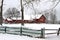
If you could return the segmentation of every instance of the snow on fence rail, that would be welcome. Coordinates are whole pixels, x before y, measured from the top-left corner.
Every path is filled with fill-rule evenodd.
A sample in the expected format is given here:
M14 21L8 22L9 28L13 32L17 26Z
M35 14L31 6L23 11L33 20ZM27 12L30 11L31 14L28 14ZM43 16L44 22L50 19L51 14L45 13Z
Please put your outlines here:
M5 27L0 27L0 33L5 33Z
M41 34L41 30L35 30L26 28L22 28L22 34L24 35L28 35L34 37L38 37L39 36L40 38Z
M45 29L46 32L47 30L50 31L57 31L57 32L49 33L45 33L45 35L55 34L59 33L58 32L58 29Z
M27 28L21 27L0 27L0 33L5 33L10 34L23 35L33 37L39 37L44 38L46 34L47 35L51 34L55 34L59 35L60 28L59 30L57 29L49 29L41 28L41 30L36 30ZM46 30L51 31L49 30L53 31L57 30L57 32L51 33L45 33Z

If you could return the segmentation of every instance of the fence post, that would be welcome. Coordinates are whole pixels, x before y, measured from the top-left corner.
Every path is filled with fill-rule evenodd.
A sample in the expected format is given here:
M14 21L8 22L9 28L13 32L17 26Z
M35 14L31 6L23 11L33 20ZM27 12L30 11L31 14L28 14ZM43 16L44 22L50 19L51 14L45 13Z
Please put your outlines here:
M20 29L20 35L22 35L22 26Z
M42 28L41 31L41 38L45 38L45 28Z
M59 35L59 33L60 29L59 27L57 34L58 37Z
M5 34L6 32L6 28L8 27L5 27Z

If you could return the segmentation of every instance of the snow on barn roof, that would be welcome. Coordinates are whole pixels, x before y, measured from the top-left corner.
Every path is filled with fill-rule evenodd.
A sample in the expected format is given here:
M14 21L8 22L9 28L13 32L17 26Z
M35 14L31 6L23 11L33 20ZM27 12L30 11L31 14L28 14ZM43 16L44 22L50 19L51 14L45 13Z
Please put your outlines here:
M38 19L43 15L41 14L37 16L36 19Z
M24 19L27 20L31 20L36 18L37 19L38 19L43 15L41 14L36 16L32 15L24 15Z

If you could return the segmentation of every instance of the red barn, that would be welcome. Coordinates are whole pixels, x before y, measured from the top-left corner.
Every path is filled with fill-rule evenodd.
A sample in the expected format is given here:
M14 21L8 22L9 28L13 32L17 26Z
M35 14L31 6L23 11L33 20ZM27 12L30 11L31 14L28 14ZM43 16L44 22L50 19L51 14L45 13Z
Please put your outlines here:
M46 21L46 19L44 15L43 15L39 18L38 22L43 23L47 22Z
M46 19L44 15L43 14L40 18L36 19L35 18L35 22L40 23L45 23L46 21Z
M44 15L41 15L39 18L31 20L24 20L24 23L45 23L46 19ZM10 23L22 23L22 20L9 20L5 19L5 22Z

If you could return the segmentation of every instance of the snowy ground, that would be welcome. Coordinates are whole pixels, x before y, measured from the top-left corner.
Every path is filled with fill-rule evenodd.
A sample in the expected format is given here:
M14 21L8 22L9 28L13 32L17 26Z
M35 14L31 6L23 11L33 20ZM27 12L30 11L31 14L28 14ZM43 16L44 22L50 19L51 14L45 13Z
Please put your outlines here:
M53 35L49 35L45 37L47 38L34 38L25 36L15 35L5 34L1 34L0 32L0 40L60 40L60 36L54 35L56 34Z
M0 40L45 40L40 38L35 38L24 36L16 35L4 34L0 34Z
M58 29L60 26L60 24L24 24L24 28L25 27L33 29L40 29L42 28L51 29L49 28L54 29ZM2 24L3 26L12 27L21 27L21 24Z

